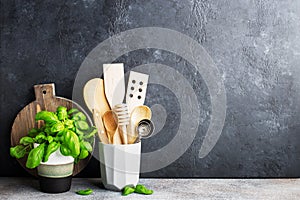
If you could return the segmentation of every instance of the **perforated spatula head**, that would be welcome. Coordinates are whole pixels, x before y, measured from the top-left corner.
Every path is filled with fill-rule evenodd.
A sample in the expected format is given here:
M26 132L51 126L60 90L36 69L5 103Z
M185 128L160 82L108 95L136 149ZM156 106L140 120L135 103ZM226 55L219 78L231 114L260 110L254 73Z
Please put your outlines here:
M132 113L131 112L135 107L143 105L145 100L147 87L149 76L149 75L132 71L131 70L129 77L127 88L126 98L126 102L128 106L129 110L129 113Z

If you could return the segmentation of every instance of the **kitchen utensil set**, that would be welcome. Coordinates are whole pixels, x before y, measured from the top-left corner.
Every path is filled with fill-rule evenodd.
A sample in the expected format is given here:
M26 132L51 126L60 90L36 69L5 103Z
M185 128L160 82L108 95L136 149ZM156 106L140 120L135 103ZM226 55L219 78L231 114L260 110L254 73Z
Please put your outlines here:
M124 67L123 63L115 63L111 64L104 64L103 67L104 80L99 78L95 78L88 81L84 87L83 94L85 102L87 106L93 115L95 125L98 129L98 135L101 142L105 144L131 144L139 142L141 138L145 138L150 137L154 130L154 126L151 120L151 112L150 108L144 105L149 75L131 71L129 77L125 101L127 103L123 103L125 92L125 88Z

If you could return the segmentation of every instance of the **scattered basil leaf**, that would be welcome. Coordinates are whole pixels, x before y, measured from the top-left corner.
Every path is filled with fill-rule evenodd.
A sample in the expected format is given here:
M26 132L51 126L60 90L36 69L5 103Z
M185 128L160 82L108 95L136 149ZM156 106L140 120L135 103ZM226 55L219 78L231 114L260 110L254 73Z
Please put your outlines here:
M136 185L135 189L135 193L143 194L148 195L153 194L153 190L151 190L147 189L144 185L140 184Z
M127 186L123 189L122 194L124 196L126 196L135 192L135 188L130 186Z
M89 195L93 193L93 190L88 188L88 189L76 191L76 194L83 195Z

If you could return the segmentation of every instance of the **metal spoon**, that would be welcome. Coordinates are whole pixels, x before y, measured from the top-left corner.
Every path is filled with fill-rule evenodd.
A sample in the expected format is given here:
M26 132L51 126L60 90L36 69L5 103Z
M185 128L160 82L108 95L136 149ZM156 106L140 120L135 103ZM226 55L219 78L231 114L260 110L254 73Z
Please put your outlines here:
M136 141L134 142L136 143L140 142L140 139L145 139L151 137L154 131L155 127L152 121L148 119L144 119L139 122L137 127L136 130L137 131L139 136L138 137Z

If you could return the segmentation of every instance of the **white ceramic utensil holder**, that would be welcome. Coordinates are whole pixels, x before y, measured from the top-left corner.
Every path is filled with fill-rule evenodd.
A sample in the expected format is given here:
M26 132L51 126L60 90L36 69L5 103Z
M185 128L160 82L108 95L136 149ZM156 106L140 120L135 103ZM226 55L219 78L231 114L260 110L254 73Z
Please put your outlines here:
M141 150L141 142L133 144L127 145L122 145L104 144L100 142L99 143L100 169L101 169L101 179L103 184L106 189L118 191L122 190L125 186L129 185L134 186L138 183L139 179L140 168Z

